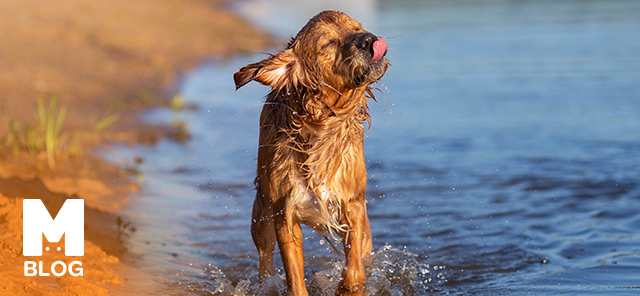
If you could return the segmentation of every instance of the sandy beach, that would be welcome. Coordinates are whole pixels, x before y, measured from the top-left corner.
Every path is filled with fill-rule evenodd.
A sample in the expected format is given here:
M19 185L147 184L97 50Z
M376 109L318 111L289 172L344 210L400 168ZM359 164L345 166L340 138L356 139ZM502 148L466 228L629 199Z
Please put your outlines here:
M126 204L130 193L138 189L135 170L111 165L93 153L96 147L108 147L109 143L149 144L172 133L171 128L147 125L139 121L139 113L152 107L170 106L171 87L182 72L190 69L206 58L224 58L239 53L260 51L271 44L271 37L225 9L225 1L186 0L92 1L86 0L57 2L34 0L19 1L9 0L0 2L0 31L3 35L0 44L0 88L3 92L0 101L0 282L0 295L72 295L155 294L162 289L162 282L138 270L135 265L122 259L128 248L122 234L133 229L124 227L117 213ZM59 260L68 263L75 259L60 252L49 252L36 259L22 256L22 201L26 198L42 199L50 214L55 215L67 198L85 199L85 255L82 259L84 270L83 277L26 277L23 273L23 261L28 260L51 262ZM43 243L54 250L65 245L62 240L58 243Z

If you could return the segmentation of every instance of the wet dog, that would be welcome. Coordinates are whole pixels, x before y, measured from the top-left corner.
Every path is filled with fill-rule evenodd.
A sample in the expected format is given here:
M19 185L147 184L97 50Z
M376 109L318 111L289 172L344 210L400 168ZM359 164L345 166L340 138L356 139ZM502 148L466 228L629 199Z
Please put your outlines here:
M346 265L336 295L363 295L365 288L365 271L363 259L372 252L372 241L366 209L365 195L367 180L363 145L364 129L363 123L369 121L367 100L373 97L371 84L379 80L387 70L389 64L386 58L387 45L384 40L363 29L360 23L340 12L325 11L312 18L290 42L285 49L262 61L242 67L234 76L235 86L239 88L253 80L271 87L261 114L257 174L255 182L257 192L253 207L251 233L259 253L259 271L261 278L274 274L273 261L274 244L277 240L286 274L288 290L290 295L307 295L304 278L303 257L303 241L300 223L308 225L324 236L329 235L341 238L344 246Z

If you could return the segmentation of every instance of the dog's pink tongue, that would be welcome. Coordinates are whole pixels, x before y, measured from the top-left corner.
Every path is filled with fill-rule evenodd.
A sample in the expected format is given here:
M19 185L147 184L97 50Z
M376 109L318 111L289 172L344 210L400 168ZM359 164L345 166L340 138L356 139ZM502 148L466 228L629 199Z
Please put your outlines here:
M382 39L377 39L373 44L373 54L372 59L373 61L377 61L381 59L383 57L387 50L388 46L386 42Z

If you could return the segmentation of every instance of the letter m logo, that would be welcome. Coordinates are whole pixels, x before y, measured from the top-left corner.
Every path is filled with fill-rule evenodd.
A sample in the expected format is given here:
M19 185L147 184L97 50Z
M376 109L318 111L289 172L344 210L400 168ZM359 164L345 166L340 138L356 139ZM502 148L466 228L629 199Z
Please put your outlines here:
M66 200L56 217L53 219L40 199L23 199L23 256L42 256L42 239L43 233L49 242L58 242L65 233L65 256L84 256L84 200L80 199L70 199Z

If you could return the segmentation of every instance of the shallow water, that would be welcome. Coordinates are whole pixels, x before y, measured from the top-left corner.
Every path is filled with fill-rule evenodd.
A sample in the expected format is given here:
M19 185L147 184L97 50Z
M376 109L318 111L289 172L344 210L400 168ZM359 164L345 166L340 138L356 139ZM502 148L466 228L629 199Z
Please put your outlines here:
M375 33L387 37L391 67L382 81L379 102L371 104L372 124L365 141L369 179L367 196L376 256L368 265L369 295L421 295L430 294L491 295L640 295L640 37L640 1L355 1L349 5L336 3L332 6L349 12ZM137 155L145 159L138 169L144 173L143 192L133 199L126 215L139 229L130 235L131 258L173 286L167 294L276 295L283 292L282 274L261 284L257 282L257 255L249 233L257 150L258 118L266 88L253 82L235 93L231 76L240 66L265 58L264 53L223 62L208 62L184 77L178 87L187 103L199 107L191 111L155 110L145 116L151 122L183 124L191 134L189 142L162 141L154 147L120 148L107 154L112 160L130 164ZM235 8L285 38L294 34L319 7L304 8L287 1L244 2ZM341 260L320 237L307 229L305 247L307 283L313 295L331 295L338 280Z

